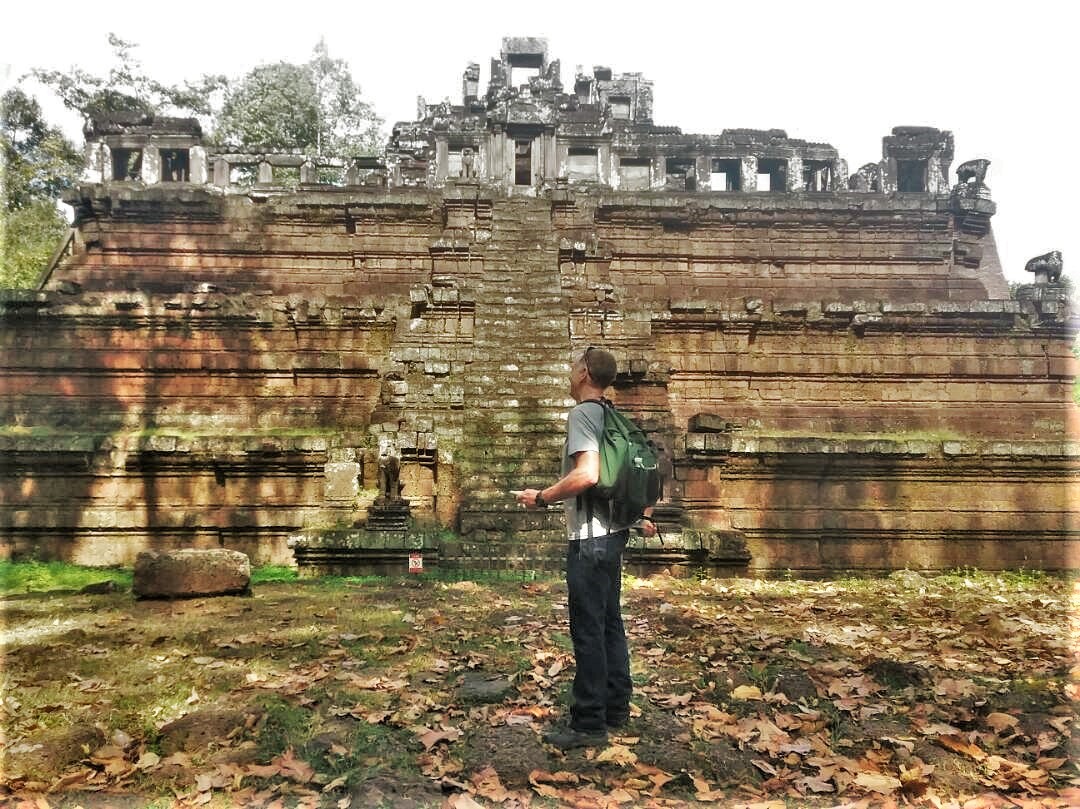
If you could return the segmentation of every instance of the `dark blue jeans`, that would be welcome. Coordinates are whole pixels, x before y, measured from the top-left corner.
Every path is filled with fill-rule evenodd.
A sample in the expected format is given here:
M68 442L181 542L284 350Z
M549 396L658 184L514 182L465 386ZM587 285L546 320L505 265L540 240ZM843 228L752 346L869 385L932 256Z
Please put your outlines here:
M621 583L621 557L630 533L625 530L590 540L571 541L568 548L567 567L570 630L574 648L576 671L572 693L571 726L577 730L593 731L605 729L607 721L626 718L632 687L629 669L629 656L620 607Z

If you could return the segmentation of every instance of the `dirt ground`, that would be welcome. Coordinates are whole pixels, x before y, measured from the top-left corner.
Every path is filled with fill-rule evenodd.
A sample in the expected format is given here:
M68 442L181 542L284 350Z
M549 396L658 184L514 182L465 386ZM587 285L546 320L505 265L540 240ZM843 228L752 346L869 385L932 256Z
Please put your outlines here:
M22 807L451 807L743 806L758 809L792 806L1080 806L1078 612L1080 584L1050 576L967 573L931 578L913 574L819 582L624 578L624 611L636 686L631 721L602 747L561 753L543 744L540 732L566 714L574 667L561 579L458 581L419 577L375 581L339 579L257 585L251 597L139 602L129 593L30 595L4 598L1 803Z

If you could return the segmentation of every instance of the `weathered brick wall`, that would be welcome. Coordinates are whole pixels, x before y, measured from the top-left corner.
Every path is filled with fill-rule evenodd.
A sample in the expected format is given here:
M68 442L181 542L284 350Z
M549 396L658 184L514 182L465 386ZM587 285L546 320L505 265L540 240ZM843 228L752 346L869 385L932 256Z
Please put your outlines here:
M380 377L389 355L394 323L378 319L375 308L323 308L300 314L286 298L238 300L214 293L166 298L114 293L87 302L67 303L62 295L42 311L23 311L3 332L5 391L0 407L2 424L89 429L209 428L240 429L256 426L284 428L330 425L366 424L382 385Z
M550 482L557 475L570 359L589 343L615 349L622 371L613 396L658 434L674 477L664 515L670 531L728 529L743 532L756 570L957 565L1078 567L1076 415L1069 324L1052 300L1010 300L986 225L949 210L948 199L929 195L767 195L553 194L550 199L491 196L475 185L445 190L343 190L264 197L96 186L85 189L75 254L51 275L44 293L7 299L0 342L4 384L0 399L0 524L9 554L40 553L102 563L128 560L145 545L227 544L272 560L289 559L289 533L361 523L375 495L380 442L396 445L417 522L457 533L446 552L485 559L559 559L561 517L520 512L507 490ZM695 433L690 420L702 412L729 422L730 433Z
M1012 329L1015 314L996 312L979 325L981 311L960 315L886 318L860 335L845 323L792 324L763 321L750 328L713 323L717 331L704 331L710 317L693 318L696 322L655 324L669 331L656 335L656 359L675 369L666 385L675 423L684 424L697 412L714 412L746 428L769 433L788 432L801 435L927 433L943 437L990 437L1004 440L1066 437L1075 426L1076 410L1071 401L1074 361L1068 343L1043 334ZM998 334L989 333L996 319Z

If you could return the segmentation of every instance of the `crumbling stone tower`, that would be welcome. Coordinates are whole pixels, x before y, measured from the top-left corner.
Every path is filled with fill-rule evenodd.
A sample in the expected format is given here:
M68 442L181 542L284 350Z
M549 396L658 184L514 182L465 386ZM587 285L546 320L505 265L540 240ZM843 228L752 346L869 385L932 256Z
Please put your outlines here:
M549 482L556 476L569 362L589 344L604 344L621 359L614 396L663 443L672 481L660 515L677 549L637 551L656 560L738 565L754 571L1031 566L1078 567L1074 327L1062 285L1060 254L1032 263L1036 281L1010 296L994 245L986 159L966 161L952 183L952 134L930 127L898 127L883 139L883 160L851 172L832 146L790 138L783 130L734 130L695 136L652 122L652 85L640 75L596 67L566 89L542 39L506 39L481 96L478 64L466 66L461 104L419 104L418 120L396 124L384 156L359 159L209 148L194 121L138 118L99 121L87 131L87 180L71 195L78 214L72 234L35 293L4 297L0 528L7 554L38 553L100 563L126 561L145 546L223 545L275 560L324 565L401 565L414 545L440 564L556 565L562 551L560 516L519 512L507 490Z

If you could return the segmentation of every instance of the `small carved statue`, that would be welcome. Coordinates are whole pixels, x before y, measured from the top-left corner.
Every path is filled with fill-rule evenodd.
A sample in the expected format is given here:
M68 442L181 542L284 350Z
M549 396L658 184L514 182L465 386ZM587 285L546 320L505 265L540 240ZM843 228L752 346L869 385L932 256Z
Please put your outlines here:
M1054 284L1059 282L1063 269L1062 251L1055 250L1031 259L1026 263L1025 271L1035 273L1035 284Z
M986 159L974 159L962 163L956 170L958 182L951 192L954 197L960 197L975 198L980 197L989 198L989 190L985 184L985 178L990 161Z
M970 183L973 179L976 185L984 185L986 174L990 161L986 159L974 159L963 163L956 169L958 177L960 183Z
M471 179L476 177L474 161L474 154L472 148L464 147L461 153L461 168L459 174L461 178Z
M379 494L377 499L385 503L397 502L403 499L402 494L404 486L400 481L400 459L395 449L390 442L380 440L378 468L379 479L378 484Z
M379 484L380 498L391 501L400 499L404 487L400 482L400 463L397 456L391 456L380 461L379 472Z

